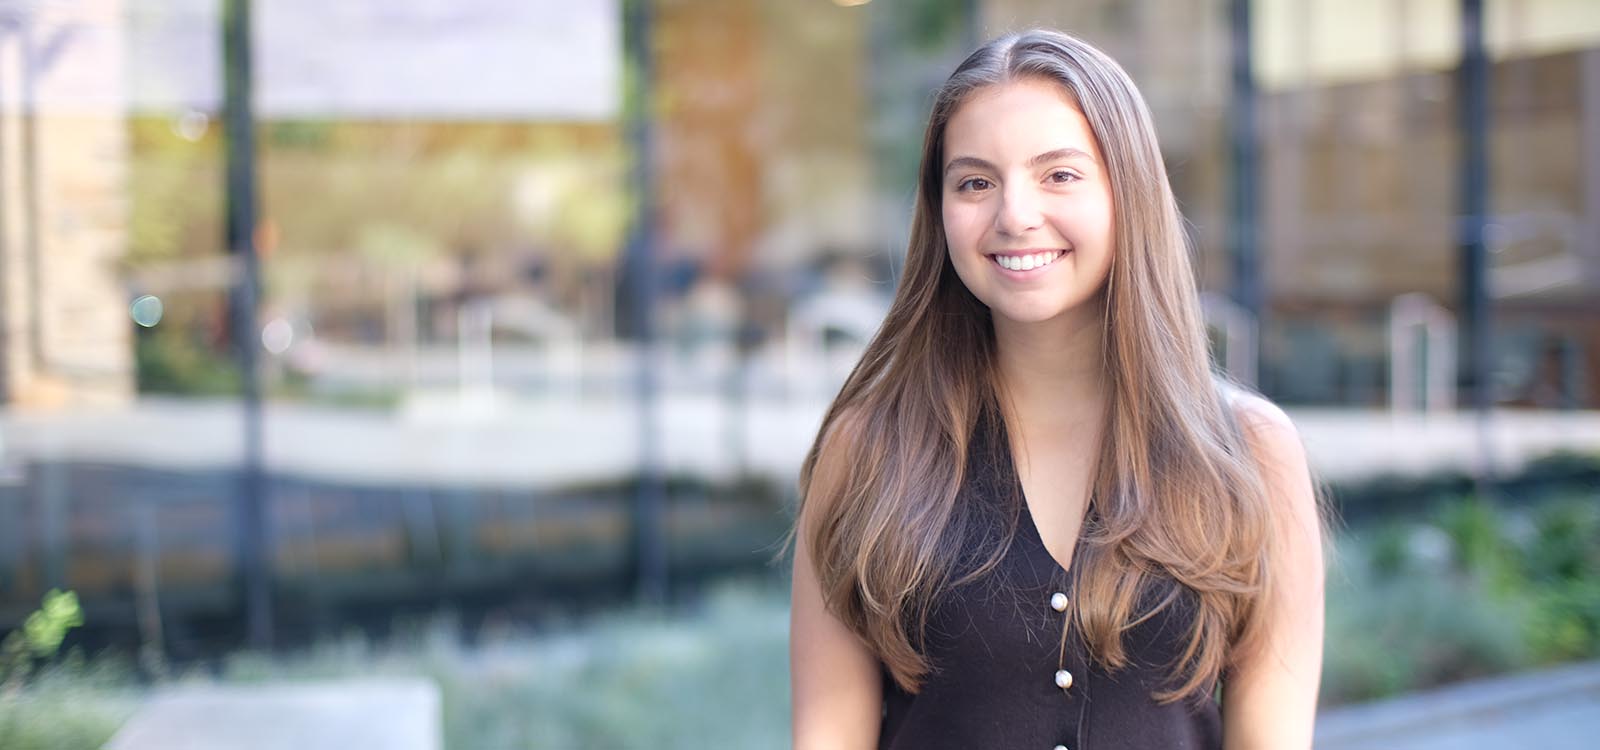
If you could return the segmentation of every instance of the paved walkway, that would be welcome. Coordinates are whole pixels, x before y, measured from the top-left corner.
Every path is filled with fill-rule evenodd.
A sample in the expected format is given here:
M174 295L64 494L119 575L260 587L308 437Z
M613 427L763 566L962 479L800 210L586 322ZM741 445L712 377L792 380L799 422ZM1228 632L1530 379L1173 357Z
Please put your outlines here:
M253 685L204 685L169 688L156 693L105 746L105 750L345 750L368 748L391 750L439 750L442 746L441 704L438 688L429 681L419 680L371 680Z
M1458 748L1538 748L1542 750L1586 750L1600 746L1600 661L1534 673L1477 681L1375 703L1327 710L1318 717L1316 750L1446 750Z
M270 471L329 481L390 484L409 482L518 489L551 487L630 474L640 465L639 412L627 398L542 398L486 393L470 398L438 392L416 394L401 408L390 412L333 409L294 404L270 404L265 411L265 464ZM87 461L160 468L217 469L238 464L241 448L240 407L232 401L144 398L126 407L47 412L0 410L0 469L32 461ZM744 469L792 483L827 404L819 399L757 398L740 407L713 395L665 394L661 401L657 446L664 468L717 478ZM1400 417L1379 410L1289 410L1308 448L1312 466L1325 479L1334 480L1471 465L1479 453L1480 434L1471 414ZM1489 427L1491 453L1498 467L1509 470L1530 458L1561 448L1600 452L1600 412L1497 412Z

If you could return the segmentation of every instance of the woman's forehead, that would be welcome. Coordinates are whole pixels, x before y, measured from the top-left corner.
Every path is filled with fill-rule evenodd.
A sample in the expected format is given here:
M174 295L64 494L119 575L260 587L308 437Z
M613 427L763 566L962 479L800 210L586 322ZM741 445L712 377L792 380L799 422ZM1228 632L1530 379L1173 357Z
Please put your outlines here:
M1023 79L982 87L971 92L952 114L944 132L945 169L951 161L966 157L1023 161L1048 152L1072 150L1097 160L1096 140L1088 123L1071 95L1060 84L1036 79Z

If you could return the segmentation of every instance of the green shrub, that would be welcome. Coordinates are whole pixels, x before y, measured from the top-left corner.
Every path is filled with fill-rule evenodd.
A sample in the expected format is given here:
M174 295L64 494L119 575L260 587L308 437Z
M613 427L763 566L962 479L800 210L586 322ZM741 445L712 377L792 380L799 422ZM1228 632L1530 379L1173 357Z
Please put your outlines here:
M1329 572L1322 694L1324 705L1369 700L1468 678L1512 670L1529 662L1521 615L1498 599L1479 576L1400 575L1383 578L1364 564L1373 553L1345 555L1352 563ZM1367 543L1353 539L1345 543L1360 547Z
M1600 579L1566 581L1539 589L1530 596L1531 606L1527 631L1529 644L1536 660L1542 663L1555 663L1600 657Z
M1537 665L1600 657L1600 509L1592 495L1569 495L1532 504L1512 497L1503 505L1468 497L1438 504L1427 520L1393 519L1345 534L1339 541L1341 564L1330 567L1323 694L1326 703L1372 699L1462 679L1528 668Z
M1407 526L1396 523L1382 525L1374 534L1368 546L1368 563L1374 575L1381 580L1388 580L1403 574L1411 564L1411 554L1409 547L1411 539Z
M1600 509L1592 498L1572 498L1553 503L1540 511L1536 517L1536 538L1525 556L1526 571L1529 577L1538 581L1553 582L1600 578Z
M1517 551L1507 540L1504 530L1508 515L1487 501L1473 497L1442 507L1436 516L1435 525L1448 536L1457 572L1483 580L1496 593L1509 593L1521 587L1521 576Z
M135 353L138 388L141 393L165 393L181 395L234 395L240 391L240 380L237 364L224 353L217 352L196 341L173 323L152 329L138 329L135 338Z
M21 628L11 631L0 643L0 688L15 690L32 675L36 662L54 657L60 649L68 631L84 624L83 615L75 592L52 589L43 598L40 609L26 616Z

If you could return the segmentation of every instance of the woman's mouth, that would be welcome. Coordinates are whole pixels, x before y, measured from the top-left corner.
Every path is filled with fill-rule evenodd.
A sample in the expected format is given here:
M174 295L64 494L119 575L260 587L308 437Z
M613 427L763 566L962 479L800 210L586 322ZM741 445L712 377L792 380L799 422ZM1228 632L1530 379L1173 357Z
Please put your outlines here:
M1011 253L990 255L991 260L1002 268L1015 273L1023 273L1043 268L1066 254L1067 250L1046 250L1029 253L1015 254Z

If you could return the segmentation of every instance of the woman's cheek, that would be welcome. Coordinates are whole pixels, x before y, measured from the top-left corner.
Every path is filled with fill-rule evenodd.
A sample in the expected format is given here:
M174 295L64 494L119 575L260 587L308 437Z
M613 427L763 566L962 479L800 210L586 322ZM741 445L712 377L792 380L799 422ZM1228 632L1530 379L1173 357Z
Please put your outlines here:
M981 236L981 227L973 211L966 206L952 211L946 216L946 234L952 249L957 251L972 252Z

